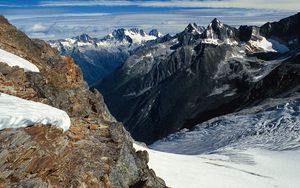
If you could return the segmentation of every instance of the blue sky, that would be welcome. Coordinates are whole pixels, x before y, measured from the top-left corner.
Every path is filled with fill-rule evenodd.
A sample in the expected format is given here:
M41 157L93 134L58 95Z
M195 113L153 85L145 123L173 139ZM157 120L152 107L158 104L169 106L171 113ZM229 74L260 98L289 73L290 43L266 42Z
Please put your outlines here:
M151 29L156 28L165 33L175 33L183 30L188 23L193 22L205 26L215 17L228 24L235 26L243 24L258 25L268 21L273 21L294 14L300 10L299 0L195 0L97 0L0 0L0 13L8 18L12 23L32 37L47 39L65 38L75 36L85 32L95 37L101 37L117 28L124 27L129 28L134 27L138 27L148 31Z

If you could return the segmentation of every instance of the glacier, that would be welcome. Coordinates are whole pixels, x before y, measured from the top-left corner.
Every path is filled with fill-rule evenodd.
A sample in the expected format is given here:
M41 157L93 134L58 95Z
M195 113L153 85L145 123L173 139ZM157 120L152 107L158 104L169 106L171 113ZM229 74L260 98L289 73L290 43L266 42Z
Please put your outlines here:
M149 166L154 169L158 176L166 180L167 185L175 188L179 188L183 187L188 188L208 187L217 188L237 188L250 187L261 188L282 187L297 188L300 184L299 173L300 175L300 167L299 163L300 155L300 93L295 93L286 97L278 98L268 99L255 106L227 115L215 118L200 124L190 130L186 129L171 135L154 143L147 148L136 144L133 146L138 150L147 150L150 158Z

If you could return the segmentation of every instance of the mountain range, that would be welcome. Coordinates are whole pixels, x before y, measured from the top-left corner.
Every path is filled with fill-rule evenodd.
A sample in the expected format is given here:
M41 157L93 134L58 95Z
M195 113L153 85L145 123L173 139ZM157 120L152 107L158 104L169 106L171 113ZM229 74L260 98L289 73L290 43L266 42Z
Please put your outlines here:
M86 34L71 38L56 40L52 40L48 43L53 47L57 48L62 55L68 55L72 57L82 70L84 77L85 81L90 85L100 81L121 65L130 55L135 49L139 47L147 44L147 42L158 39L163 36L155 28L148 33L140 29L135 28L129 29L120 28L116 30L104 37L99 39L97 38L93 38Z
M94 87L101 91L110 110L117 120L124 122L125 126L136 140L151 143L170 134L185 128L191 129L196 125L212 118L240 110L254 105L267 98L276 97L280 95L287 95L300 87L300 70L298 65L300 52L299 48L300 32L300 13L293 16L283 19L277 22L267 23L261 26L241 26L237 28L224 24L217 19L212 20L210 24L206 27L197 26L197 24L190 24L181 32L173 36L167 36L148 45L137 49L129 56L125 63Z

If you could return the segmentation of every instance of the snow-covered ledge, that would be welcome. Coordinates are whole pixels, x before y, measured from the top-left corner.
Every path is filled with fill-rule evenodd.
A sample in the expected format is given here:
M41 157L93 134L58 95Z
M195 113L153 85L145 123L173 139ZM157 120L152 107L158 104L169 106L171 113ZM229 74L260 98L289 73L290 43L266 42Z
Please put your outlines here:
M68 130L71 124L70 118L66 112L48 105L32 101L26 100L13 96L1 93L0 94L0 130L7 128L18 128L31 126L35 124L51 125L56 127L61 128L65 131Z
M12 66L17 66L24 69L27 72L39 72L39 68L30 62L22 58L4 50L0 49L0 62L6 63L7 65Z

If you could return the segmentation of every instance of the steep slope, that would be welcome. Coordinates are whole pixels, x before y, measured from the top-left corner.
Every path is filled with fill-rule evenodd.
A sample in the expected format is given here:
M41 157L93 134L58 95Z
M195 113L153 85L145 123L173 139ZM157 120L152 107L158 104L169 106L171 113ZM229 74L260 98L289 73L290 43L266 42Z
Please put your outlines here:
M0 92L29 100L46 104L65 111L71 119L71 127L65 132L52 126L34 125L26 128L12 129L5 129L0 131L0 139L1 143L0 150L0 187L137 187L165 187L164 182L155 176L154 172L147 167L148 160L146 152L135 152L132 145L132 139L120 123L116 122L107 109L100 93L96 91L89 91L78 67L71 58L60 56L58 52L43 41L30 39L24 34L8 23L4 17L0 17L0 49L4 50L35 65L40 72L30 72L16 66L12 67L6 62L0 62ZM35 107L28 105L28 113ZM3 105L0 105L1 110L5 110ZM16 106L21 104L9 103ZM24 109L17 109L15 113L19 111ZM14 108L10 105L9 109Z
M294 88L299 85L299 69L297 65L299 58L299 34L295 32L288 36L282 36L278 34L264 31L264 27L242 26L238 29L225 25L215 18L205 29L191 24L182 32L166 41L158 42L149 47L139 50L127 59L124 65L95 87L103 93L106 102L113 115L120 121L122 121L135 139L149 143L184 128L190 128L197 124L214 117L229 113L268 97L272 97ZM289 22L282 22L292 28L299 28L298 19L300 13L287 19ZM294 39L295 43L291 44L285 37Z
M128 29L123 29L118 29L109 34L102 39L92 38L86 34L81 35L73 38L59 40L55 40L49 41L50 45L58 49L62 55L68 55L72 57L79 66L83 72L84 78L88 83L90 85L97 81L101 80L113 71L123 63L124 63L130 54L130 52L134 50L138 47L145 45L149 41L159 39L162 35L156 30L151 30L148 34L141 30L136 28Z

